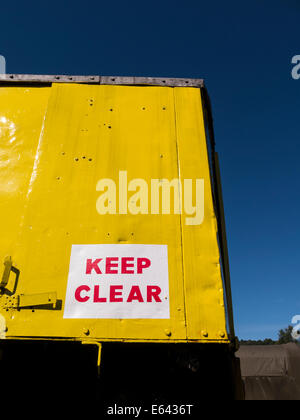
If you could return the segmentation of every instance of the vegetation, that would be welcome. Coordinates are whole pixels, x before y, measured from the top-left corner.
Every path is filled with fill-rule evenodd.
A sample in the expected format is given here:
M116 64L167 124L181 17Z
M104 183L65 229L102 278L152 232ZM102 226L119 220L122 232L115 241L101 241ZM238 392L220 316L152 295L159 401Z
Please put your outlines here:
M285 329L279 331L278 334L278 339L279 340L275 341L271 339L259 340L240 340L240 344L243 345L274 345L291 343L295 343L300 344L299 341L295 340L292 336L293 327L291 326L290 326Z

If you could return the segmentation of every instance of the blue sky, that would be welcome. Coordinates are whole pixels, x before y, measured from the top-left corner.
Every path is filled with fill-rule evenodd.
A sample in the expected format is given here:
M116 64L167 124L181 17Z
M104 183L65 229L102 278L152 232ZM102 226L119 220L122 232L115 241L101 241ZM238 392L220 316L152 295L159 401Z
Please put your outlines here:
M300 81L291 78L291 58L300 52L299 36L300 4L299 0L191 1L113 1L29 1L14 3L5 2L1 5L0 54L6 56L8 73L102 75L121 75L205 78L213 106L217 147L220 156L231 270L235 321L238 338L276 338L278 329L288 325L293 315L300 314L299 249L300 228L299 223L300 204L299 191L300 172L298 160L300 151L299 132Z

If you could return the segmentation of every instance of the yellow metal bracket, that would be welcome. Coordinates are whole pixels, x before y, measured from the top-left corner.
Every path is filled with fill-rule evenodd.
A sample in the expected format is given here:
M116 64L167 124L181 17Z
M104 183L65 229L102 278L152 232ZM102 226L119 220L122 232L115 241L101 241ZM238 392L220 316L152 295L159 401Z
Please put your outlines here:
M96 345L98 348L97 365L97 373L99 377L100 375L101 360L102 354L102 343L94 341L82 341L82 344L87 345Z
M46 305L52 305L54 310L57 300L57 296L56 292L49 292L51 293L34 294L28 295L6 296L3 304L3 308L13 308L17 309L29 307L34 307Z
M2 278L0 285L0 288L3 289L8 284L10 273L12 269L12 261L11 257L7 257L4 262L4 266L5 266L3 273Z

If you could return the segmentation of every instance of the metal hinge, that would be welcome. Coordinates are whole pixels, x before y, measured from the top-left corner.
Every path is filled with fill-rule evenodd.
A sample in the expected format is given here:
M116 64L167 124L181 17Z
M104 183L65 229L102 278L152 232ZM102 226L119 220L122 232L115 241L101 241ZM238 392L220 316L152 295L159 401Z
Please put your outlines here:
M11 256L9 256L5 258L4 263L4 268L2 276L0 283L0 295L5 294L11 296L15 294L18 283L18 281L20 273L19 269L13 266L13 264ZM11 272L15 274L15 277L12 290L7 290L7 286L10 281L10 276Z
M32 307L38 307L42 306L48 309L56 309L57 301L57 292L52 292L36 294L26 294L14 295L17 288L18 280L20 272L13 264L11 256L7 256L4 261L4 269L0 283L0 297L1 302L0 306L5 309L9 309L11 308L16 309ZM6 288L9 282L11 272L15 272L15 278L13 290L9 290Z
M9 280L10 273L12 270L12 261L11 257L6 257L4 261L4 268L5 266L2 277L0 284L0 289L4 288L7 284Z
M7 296L1 298L4 299L3 306L4 309L13 308L18 309L32 307L36 307L49 305L53 307L50 309L55 309L57 301L57 292L50 292L48 293L35 294L27 295Z

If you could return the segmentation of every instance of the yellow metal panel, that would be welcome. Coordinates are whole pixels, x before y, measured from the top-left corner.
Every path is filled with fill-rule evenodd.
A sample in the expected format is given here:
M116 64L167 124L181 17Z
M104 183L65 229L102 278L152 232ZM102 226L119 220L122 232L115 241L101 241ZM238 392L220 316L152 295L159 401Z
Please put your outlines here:
M195 88L185 88L60 84L53 84L51 88L0 88L0 121L6 121L6 128L1 131L0 158L1 203L0 208L2 234L0 241L0 263L6 261L6 268L11 256L13 268L7 288L14 291L14 302L35 302L32 308L11 304L7 293L0 297L1 314L4 318L6 338L23 337L41 338L50 337L88 340L169 341L227 341L224 303L217 237L217 225L213 207L200 90ZM168 256L170 291L170 319L64 319L63 315L69 268L71 249L73 244L159 244L168 246ZM95 191L99 179L109 178L118 182L119 171L128 170L128 180L141 177L151 186L151 179L205 179L205 221L199 226L185 225L185 216L177 214L160 215L101 215L95 210L99 192ZM4 281L8 274L3 264ZM47 296L51 296L50 305L46 306ZM53 296L59 300L53 306Z
M97 180L104 178L118 179L119 170L128 170L129 178L144 178L151 186L151 178L178 178L173 89L157 87L151 88L60 84L52 87L44 126L36 156L35 172L28 192L28 203L24 217L24 227L17 251L14 255L20 269L18 294L32 294L56 291L59 300L64 300L66 290L71 248L72 244L168 244L171 312L171 320L98 320L62 319L62 310L21 310L12 314L13 322L7 318L8 336L28 336L85 337L84 332L89 331L90 338L104 339L185 340L186 336L182 274L180 215L161 216L155 215L100 215L96 212Z
M206 140L200 90L191 88L175 88L176 120L181 179L204 179L204 219L202 224L198 226L187 226L183 221L182 228L184 273L187 327L187 339L227 340L225 309L224 304L224 295L220 265L220 254L217 239L217 222L213 204L210 175Z
M16 249L19 238L23 228L23 223L24 209L27 203L27 196L31 178L34 174L34 168L36 152L39 141L40 134L42 130L47 103L50 91L50 88L1 87L0 92L0 216L0 277L4 268L4 260L10 256L15 256Z

